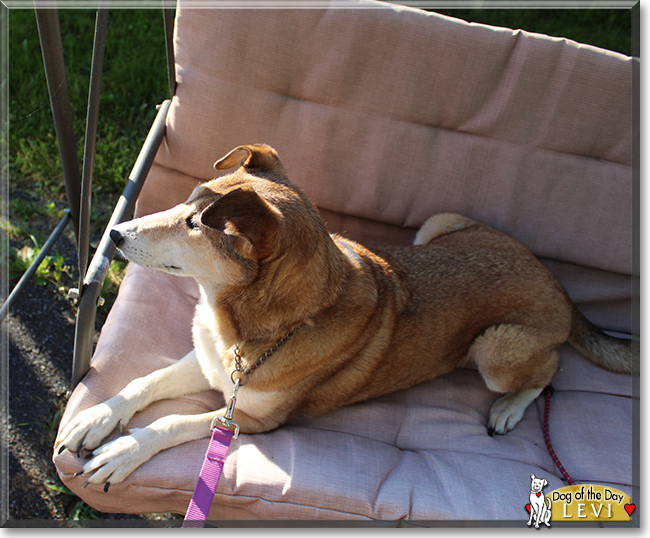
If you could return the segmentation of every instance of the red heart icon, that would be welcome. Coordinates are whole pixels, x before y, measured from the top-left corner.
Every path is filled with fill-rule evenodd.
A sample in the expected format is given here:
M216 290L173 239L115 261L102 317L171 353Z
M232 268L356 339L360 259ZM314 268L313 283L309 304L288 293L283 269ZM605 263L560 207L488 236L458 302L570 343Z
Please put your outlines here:
M526 510L530 513L531 509L531 505L530 504L526 504L525 506Z
M636 505L634 504L625 504L624 507L629 516L633 515L631 514L635 511Z
M541 492L537 493L536 492L536 496L539 498L541 496Z

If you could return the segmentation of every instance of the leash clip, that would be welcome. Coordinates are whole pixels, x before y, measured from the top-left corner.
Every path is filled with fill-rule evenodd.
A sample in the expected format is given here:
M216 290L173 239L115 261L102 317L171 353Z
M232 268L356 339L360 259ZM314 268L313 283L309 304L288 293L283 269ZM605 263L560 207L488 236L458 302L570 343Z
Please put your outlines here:
M241 378L238 378L235 382L233 392L228 402L225 416L218 416L213 419L211 426L212 431L216 426L217 421L221 422L227 429L235 428L234 429L233 439L237 439L239 434L240 427L238 423L232 419L236 403L238 391L240 387Z
M213 419L211 426L211 430L214 430L217 426L217 422L219 422L227 429L233 431L233 439L237 439L239 434L240 428L239 424L235 421L227 418L223 416L218 416Z

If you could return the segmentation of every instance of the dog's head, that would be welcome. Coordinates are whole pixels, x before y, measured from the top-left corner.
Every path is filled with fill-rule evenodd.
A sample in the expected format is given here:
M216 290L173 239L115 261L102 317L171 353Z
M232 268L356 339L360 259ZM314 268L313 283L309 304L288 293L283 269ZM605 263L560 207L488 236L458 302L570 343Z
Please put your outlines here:
M531 474L531 492L534 493L541 493L543 489L548 483L546 479L540 479L536 478L534 474Z
M332 303L344 287L347 271L345 257L334 243L316 209L300 190L287 179L284 169L275 151L267 145L239 146L215 163L216 169L228 169L240 165L233 173L199 185L185 202L169 210L139 218L114 227L111 236L117 247L127 259L139 265L181 275L194 277L212 300L217 301L237 329L239 339L258 339L276 333L281 327L294 326Z
M228 169L240 165L234 173L199 185L185 202L171 209L120 224L111 231L111 237L125 258L139 265L176 274L195 277L199 281L213 285L246 283L257 277L261 266L279 258L298 245L309 250L315 244L313 235L327 233L314 207L286 177L285 171L275 150L265 145L238 146L214 164L216 169Z

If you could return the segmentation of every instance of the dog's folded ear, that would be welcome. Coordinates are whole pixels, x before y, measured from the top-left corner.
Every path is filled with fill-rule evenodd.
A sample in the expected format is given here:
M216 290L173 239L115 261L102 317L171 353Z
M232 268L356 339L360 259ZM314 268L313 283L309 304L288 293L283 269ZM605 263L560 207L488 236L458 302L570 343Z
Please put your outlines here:
M226 193L202 211L200 218L202 224L225 233L233 238L233 248L241 255L247 258L263 259L271 255L277 247L276 237L279 230L281 214L270 204L260 196L250 187L240 187Z
M247 171L255 171L268 172L285 175L285 171L277 153L273 148L265 144L256 144L252 145L241 145L232 150L226 155L214 163L214 168L218 170L223 170L233 168L241 164Z

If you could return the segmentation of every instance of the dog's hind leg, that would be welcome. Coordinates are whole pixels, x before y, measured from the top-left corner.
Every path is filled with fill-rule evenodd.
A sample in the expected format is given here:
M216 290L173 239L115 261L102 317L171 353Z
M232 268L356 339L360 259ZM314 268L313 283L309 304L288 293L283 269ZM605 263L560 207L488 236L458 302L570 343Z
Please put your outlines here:
M458 214L450 213L440 213L429 218L423 225L417 233L414 241L414 245L422 245L427 243L440 236L478 224L478 222Z
M470 350L470 355L475 361L482 376L490 390L506 394L494 402L490 410L488 421L488 431L489 435L504 434L513 429L522 418L526 409L550 382L557 369L559 361L559 354L556 349L558 345L546 332L530 327L505 324L488 328L483 334L476 339Z

